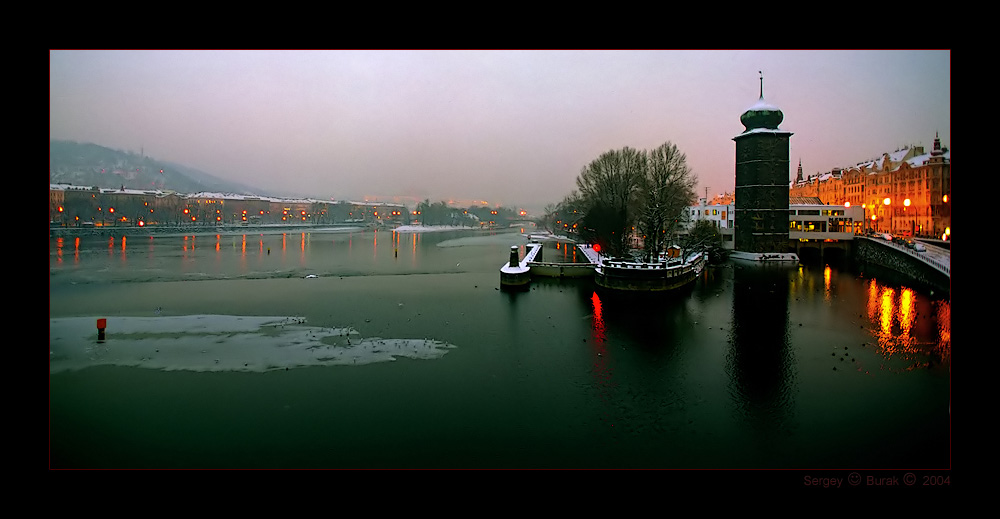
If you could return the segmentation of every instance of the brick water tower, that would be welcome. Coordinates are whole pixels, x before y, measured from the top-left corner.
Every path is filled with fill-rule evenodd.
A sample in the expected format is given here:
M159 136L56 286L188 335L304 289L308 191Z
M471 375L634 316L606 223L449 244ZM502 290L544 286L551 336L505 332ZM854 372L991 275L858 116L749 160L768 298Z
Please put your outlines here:
M798 261L789 241L789 144L792 133L778 128L784 117L781 110L765 101L763 97L763 81L761 76L761 92L759 100L741 115L740 119L746 130L732 139L736 142L734 244L733 258L757 261Z

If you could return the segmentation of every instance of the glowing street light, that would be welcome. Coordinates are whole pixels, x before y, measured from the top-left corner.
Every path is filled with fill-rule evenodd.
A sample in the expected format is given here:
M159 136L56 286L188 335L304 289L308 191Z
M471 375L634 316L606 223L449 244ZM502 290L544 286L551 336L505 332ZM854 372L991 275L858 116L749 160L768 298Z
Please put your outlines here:
M909 198L906 198L903 203L904 207L904 218L908 207L910 206L911 202ZM911 236L916 233L915 232L915 221L911 220Z

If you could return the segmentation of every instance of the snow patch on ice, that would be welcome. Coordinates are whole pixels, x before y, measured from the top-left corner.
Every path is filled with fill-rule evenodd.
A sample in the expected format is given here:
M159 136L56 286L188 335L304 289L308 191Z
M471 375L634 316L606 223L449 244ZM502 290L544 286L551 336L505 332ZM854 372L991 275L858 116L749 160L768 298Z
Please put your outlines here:
M400 357L418 359L436 359L456 346L439 341L424 339L361 338L354 328L328 328L308 326L304 318L210 315L163 317L107 317L105 342L97 343L96 317L50 318L50 374L101 365L128 366L164 370L260 372L309 366L358 365L395 360Z

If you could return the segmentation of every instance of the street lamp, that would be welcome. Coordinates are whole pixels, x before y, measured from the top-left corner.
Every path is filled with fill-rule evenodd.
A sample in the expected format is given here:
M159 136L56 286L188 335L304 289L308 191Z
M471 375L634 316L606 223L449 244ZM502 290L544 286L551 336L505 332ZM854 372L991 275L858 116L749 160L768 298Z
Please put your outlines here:
M906 216L907 210L910 205L911 202L909 198L906 198L903 203L904 207L904 216ZM914 223L911 219L911 233L910 237L914 236L913 235L914 227ZM906 218L904 219L908 219L910 218Z
M891 199L887 196L883 201L883 203L886 207L886 211L887 217L889 214L889 207L891 203ZM890 229L890 233L892 231L891 227ZM890 221L891 223L891 219L890 217Z

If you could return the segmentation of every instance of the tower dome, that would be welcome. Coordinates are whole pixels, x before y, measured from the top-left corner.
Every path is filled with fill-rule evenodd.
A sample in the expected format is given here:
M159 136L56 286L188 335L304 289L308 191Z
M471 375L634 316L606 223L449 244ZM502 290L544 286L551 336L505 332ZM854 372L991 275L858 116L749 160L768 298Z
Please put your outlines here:
M757 129L762 129L777 130L779 125L783 119L783 114L780 109L766 102L763 97L762 84L762 75L761 77L761 90L760 97L756 104L747 109L740 117L740 121L745 127L745 132Z

